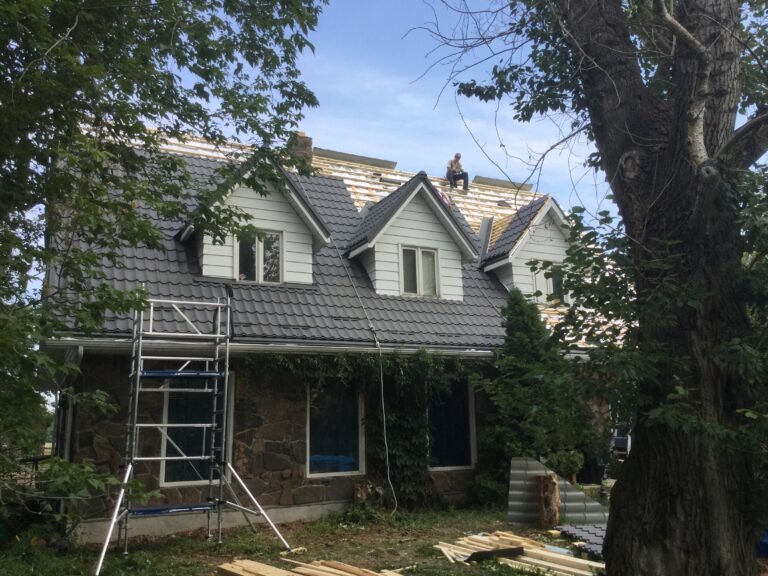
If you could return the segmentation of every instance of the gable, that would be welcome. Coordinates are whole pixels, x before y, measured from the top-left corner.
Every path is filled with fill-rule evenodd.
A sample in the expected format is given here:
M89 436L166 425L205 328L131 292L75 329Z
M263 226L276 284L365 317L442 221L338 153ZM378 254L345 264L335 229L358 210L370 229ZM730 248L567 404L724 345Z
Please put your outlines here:
M264 231L277 232L282 233L282 247L283 283L311 284L313 276L312 264L313 246L313 235L305 222L282 193L274 192L266 196L262 196L249 188L241 186L234 189L226 201L227 205L239 207L252 216L251 224ZM202 276L236 279L238 270L238 241L230 235L222 245L213 244L211 238L206 236L199 244Z
M544 275L544 271L532 272L528 263L533 260L548 261L556 264L564 261L567 254L568 244L565 231L561 227L559 219L552 211L546 211L535 223L531 225L515 247L509 257L493 270L501 282L509 288L512 284L526 294L531 294L537 291L541 291L543 295L539 300L545 302L547 293L551 292L551 287Z
M472 261L478 256L473 237L461 215L450 207L450 199L432 186L424 172L420 172L398 189L372 206L368 210L348 246L350 257L355 257L374 246L402 212L415 198L420 197L451 238L461 253L463 261Z
M437 256L437 272L439 280L439 297L444 299L459 300L463 299L462 272L462 254L451 236L429 206L424 198L418 195L402 208L383 233L379 236L375 245L373 263L368 258L364 261L377 293L398 296L402 294L402 248L407 247L435 250Z

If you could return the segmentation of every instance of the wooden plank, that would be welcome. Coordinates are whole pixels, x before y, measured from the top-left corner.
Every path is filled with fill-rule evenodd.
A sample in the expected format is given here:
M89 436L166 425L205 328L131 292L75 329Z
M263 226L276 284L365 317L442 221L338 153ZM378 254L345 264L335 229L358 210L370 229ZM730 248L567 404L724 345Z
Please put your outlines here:
M313 562L313 565L319 565L343 571L354 576L379 576L376 572L351 565L341 562L329 560L321 560Z
M586 560L554 552L532 548L525 548L525 555L542 560L546 560L568 566L585 570L596 569L605 569L605 563Z
M464 542L473 544L486 550L491 550L497 547L497 546L483 537L474 535L476 536L470 536L460 539Z
M537 559L527 556L522 556L515 559L521 562L526 563L546 569L557 570L571 576L593 576L594 572L591 570L583 570L566 566L556 563Z
M534 566L515 560L503 558L498 561L499 562L513 567L519 570L527 572L533 574L539 574L542 572ZM551 570L547 571L547 575L562 576L570 576L569 574L555 570Z
M349 573L339 570L321 565L304 563L299 561L287 558L280 558L284 561L299 566L292 571L297 572L299 568L312 570L323 573L326 576L349 576Z
M246 559L241 559L239 560L234 560L234 564L243 569L251 574L258 576L291 576L291 572L281 569L277 567Z
M450 563L454 563L456 562L453 557L452 553L450 552L445 548L439 545L432 546L441 551L444 556L448 559Z
M221 573L228 574L233 574L237 576L291 576L290 572L268 565L249 560L236 560L231 563L226 563L219 566Z
M512 541L519 545L542 548L544 548L545 544L516 534L512 532L506 531L498 531L493 534L503 540Z
M234 564L230 563L225 563L217 566L217 574L225 576L252 576L252 574L243 570Z
M456 551L463 554L470 554L473 552L477 551L477 549L457 544L453 544L442 542L440 542L437 544L452 551Z
M300 566L293 569L290 573L293 576L300 574L304 576L328 576L328 573L324 571L319 567Z

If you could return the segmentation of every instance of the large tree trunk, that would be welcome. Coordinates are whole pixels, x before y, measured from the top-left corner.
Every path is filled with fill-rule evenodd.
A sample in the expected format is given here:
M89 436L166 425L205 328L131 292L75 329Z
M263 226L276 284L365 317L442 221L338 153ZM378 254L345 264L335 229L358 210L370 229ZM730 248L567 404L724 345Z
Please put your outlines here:
M649 372L639 386L640 404L631 452L612 495L610 517L604 551L610 576L756 575L754 519L750 513L752 476L747 454L736 446L728 432L738 426L736 409L749 404L750 392L728 369L726 346L747 329L746 311L740 295L740 240L732 173L716 156L732 134L738 95L738 4L729 0L681 0L672 16L660 1L655 2L657 17L677 37L671 92L663 98L650 92L640 73L621 1L570 0L560 3L567 37L585 63L580 70L596 143L632 246L639 311L638 345L648 359Z
M751 499L752 475L747 452L739 449L729 434L738 426L736 409L749 404L750 392L727 370L725 345L745 330L746 318L738 287L739 269L735 215L724 206L712 211L704 221L679 216L695 213L680 200L702 186L694 180L686 184L676 177L671 184L681 188L649 213L649 235L675 242L665 250L635 249L635 262L642 273L634 281L647 316L641 317L639 346L651 359L659 353L656 369L640 387L641 402L631 452L613 492L605 553L610 575L756 575L754 518L751 513L755 503ZM648 261L660 257L668 259L674 266L654 275ZM662 418L649 419L649 410L668 405L673 424ZM669 394L677 394L677 387L683 387L688 395L670 403Z

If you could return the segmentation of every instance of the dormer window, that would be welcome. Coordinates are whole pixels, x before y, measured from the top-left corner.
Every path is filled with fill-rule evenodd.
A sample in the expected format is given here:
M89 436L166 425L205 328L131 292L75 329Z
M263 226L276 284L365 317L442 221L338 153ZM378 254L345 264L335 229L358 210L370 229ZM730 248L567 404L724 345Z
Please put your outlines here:
M414 247L403 247L401 251L401 290L403 295L412 296L435 297L439 295L437 260L437 250Z
M238 279L242 281L250 281L268 284L278 284L282 282L282 233L269 231L264 233L261 240L255 235L241 239L239 243L238 256Z
M563 286L563 271L561 267L557 266L553 266L550 279L551 285L551 292L552 298L556 304L564 304L566 301L566 293Z

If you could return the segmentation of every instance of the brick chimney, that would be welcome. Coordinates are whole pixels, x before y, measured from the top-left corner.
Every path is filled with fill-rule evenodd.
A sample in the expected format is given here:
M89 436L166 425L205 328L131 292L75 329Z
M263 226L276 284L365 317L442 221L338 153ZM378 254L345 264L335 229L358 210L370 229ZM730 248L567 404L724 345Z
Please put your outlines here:
M293 134L289 143L289 148L299 163L304 162L311 164L313 152L313 147L312 138L308 136L303 132L298 131Z

